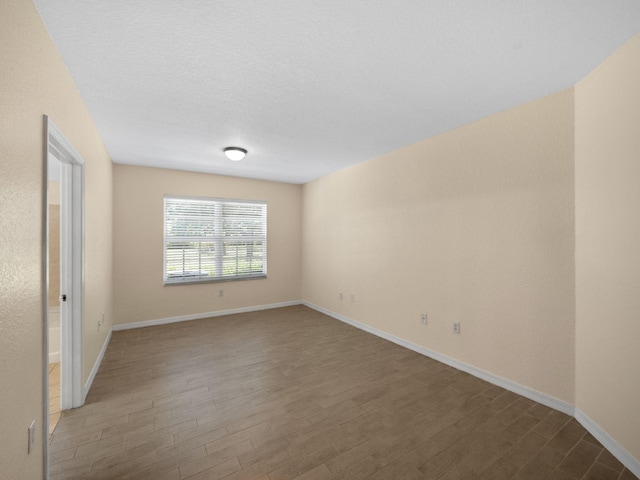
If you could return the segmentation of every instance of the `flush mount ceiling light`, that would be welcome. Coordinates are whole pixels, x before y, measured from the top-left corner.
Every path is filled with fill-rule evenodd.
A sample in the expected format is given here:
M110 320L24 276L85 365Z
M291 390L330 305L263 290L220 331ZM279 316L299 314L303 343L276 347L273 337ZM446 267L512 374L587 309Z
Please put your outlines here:
M237 147L228 147L224 149L224 152L227 157L228 158L233 161L239 161L243 159L247 153L247 150Z

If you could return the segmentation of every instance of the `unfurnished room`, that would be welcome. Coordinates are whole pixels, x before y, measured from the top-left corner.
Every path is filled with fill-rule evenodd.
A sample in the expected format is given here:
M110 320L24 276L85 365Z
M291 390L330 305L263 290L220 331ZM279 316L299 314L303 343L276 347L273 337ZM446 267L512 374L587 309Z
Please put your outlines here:
M640 26L638 0L355 1L1 0L0 5L0 479L5 480L543 480L637 480L640 475Z

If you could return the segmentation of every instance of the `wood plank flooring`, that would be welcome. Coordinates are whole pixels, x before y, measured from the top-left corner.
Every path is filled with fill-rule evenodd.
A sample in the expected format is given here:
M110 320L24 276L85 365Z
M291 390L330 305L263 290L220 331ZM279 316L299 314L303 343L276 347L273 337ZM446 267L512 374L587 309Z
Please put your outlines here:
M635 477L572 418L401 347L351 327L305 307L298 306L126 331L115 332L84 407L63 413L50 445L50 467L52 480L90 479L189 480L221 479L284 480L366 479L370 480L469 479L631 480Z

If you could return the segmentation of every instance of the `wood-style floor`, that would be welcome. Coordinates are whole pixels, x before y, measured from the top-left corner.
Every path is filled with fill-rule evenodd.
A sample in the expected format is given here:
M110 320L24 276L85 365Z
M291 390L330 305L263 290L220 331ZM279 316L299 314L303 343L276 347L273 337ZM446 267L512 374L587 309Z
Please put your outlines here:
M226 480L422 479L568 479L628 480L636 478L571 417L546 407L301 306L132 330L115 332L84 407L63 413L50 446L51 479Z

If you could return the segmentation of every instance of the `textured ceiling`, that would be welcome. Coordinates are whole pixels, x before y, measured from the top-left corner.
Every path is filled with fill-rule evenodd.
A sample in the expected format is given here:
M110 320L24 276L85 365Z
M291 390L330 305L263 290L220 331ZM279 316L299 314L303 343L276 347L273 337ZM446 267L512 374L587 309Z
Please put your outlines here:
M268 1L164 0L34 0L37 7L98 128L114 162L301 183L574 85L623 43L640 30L640 0L274 0ZM243 162L226 160L221 149L234 144L250 151Z

